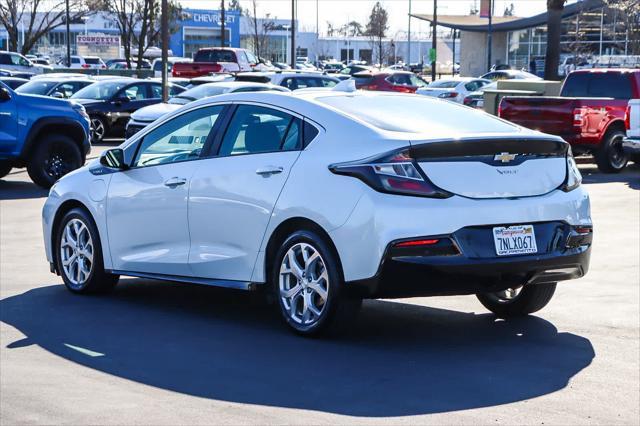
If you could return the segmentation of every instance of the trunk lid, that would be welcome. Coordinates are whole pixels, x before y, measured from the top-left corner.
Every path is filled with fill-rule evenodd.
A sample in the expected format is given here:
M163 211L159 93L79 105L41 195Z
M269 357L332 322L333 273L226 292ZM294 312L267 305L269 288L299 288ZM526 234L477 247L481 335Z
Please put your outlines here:
M566 178L566 157L569 145L563 141L555 139L510 139L490 138L488 139L464 139L452 141L412 142L411 155L425 174L436 186L451 193L470 198L484 199L491 198L508 198L538 196L548 193L562 185Z

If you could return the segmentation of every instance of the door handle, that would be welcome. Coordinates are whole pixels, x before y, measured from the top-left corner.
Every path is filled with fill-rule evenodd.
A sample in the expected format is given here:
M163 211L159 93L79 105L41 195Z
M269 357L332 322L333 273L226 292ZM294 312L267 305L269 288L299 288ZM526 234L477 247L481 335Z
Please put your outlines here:
M188 179L182 178L174 177L169 179L164 182L164 185L171 188L174 188L178 186L186 184L187 180Z
M283 167L273 166L265 166L265 167L257 169L255 173L261 175L265 176L268 175L277 174L283 172Z

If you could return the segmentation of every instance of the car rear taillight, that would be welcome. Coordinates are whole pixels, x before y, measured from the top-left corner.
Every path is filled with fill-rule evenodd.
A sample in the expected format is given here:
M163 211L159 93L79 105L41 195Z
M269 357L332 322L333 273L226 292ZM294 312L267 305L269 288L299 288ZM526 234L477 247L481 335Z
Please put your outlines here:
M391 87L393 91L399 92L402 93L415 93L416 89L414 88L398 85L392 85Z
M625 110L625 115L624 119L626 131L631 129L631 123L630 125L631 117L631 105L627 105L626 112Z
M457 92L445 92L438 95L439 98L446 98L444 99L451 98L455 98L459 95L458 94Z
M502 117L502 113L503 109L502 106L503 100L501 100L498 106L497 112L497 116L500 117Z
M573 113L573 126L576 127L582 127L585 121L586 116L587 112L587 108L574 108Z
M400 242L395 244L395 247L408 247L427 246L437 244L439 241L439 239L422 239L418 240L412 240Z
M473 101L471 97L469 96L468 96L463 99L463 104L467 106L471 106Z
M329 168L333 173L358 178L378 192L434 198L449 198L451 194L435 186L422 172L409 153L408 149L403 149L365 160L331 165Z
M85 69L91 68L90 67L90 65L85 63L86 64L82 64L81 67Z

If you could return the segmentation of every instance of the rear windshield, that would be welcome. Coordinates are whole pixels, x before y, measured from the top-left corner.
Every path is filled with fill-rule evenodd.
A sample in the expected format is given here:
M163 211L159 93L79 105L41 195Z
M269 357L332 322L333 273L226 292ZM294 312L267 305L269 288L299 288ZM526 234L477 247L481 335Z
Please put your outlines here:
M426 87L433 88L454 88L461 82L457 81L435 81L431 83Z
M101 63L101 59L97 57L85 57L85 62L88 64L99 64Z
M373 78L372 76L354 76L352 77L355 81L355 84L359 86L360 85L368 85L372 82Z
M597 97L620 99L630 99L632 91L630 74L614 72L594 72L580 73L571 73L567 78L562 90L561 96L572 97L586 97L599 98Z
M223 50L205 50L197 52L194 58L194 62L236 62L236 58L233 51Z
M436 134L457 133L498 133L513 132L517 130L516 126L482 112L461 106L452 102L439 100L424 96L404 95L406 96L378 95L372 96L363 95L359 96L339 96L321 97L317 100L384 130L414 133L432 133Z
M41 95L45 95L58 83L51 81L46 81L32 80L15 90L20 93Z

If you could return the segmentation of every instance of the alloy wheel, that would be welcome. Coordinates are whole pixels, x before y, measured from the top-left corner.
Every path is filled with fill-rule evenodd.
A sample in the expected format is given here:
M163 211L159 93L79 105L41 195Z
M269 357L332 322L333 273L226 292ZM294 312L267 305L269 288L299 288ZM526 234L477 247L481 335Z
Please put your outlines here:
M92 140L95 141L101 141L103 138L105 134L105 127L103 123L100 119L96 118L92 118L94 119L91 119L91 132Z
M329 288L329 277L324 260L317 249L307 243L299 243L294 245L287 251L281 263L279 277L279 295L287 315L295 323L306 327L315 324L321 317L327 305Z
M624 153L622 145L623 137L622 135L617 135L611 144L609 157L611 164L615 169L619 169L623 168L626 164L627 160L626 154Z
M518 287L520 288L509 288L499 292L494 293L498 299L504 301L511 301L517 298L521 292L523 287Z
M65 225L60 242L60 256L61 262L65 275L74 288L80 288L86 283L90 276L93 268L93 256L94 250L92 238L88 228L84 222L79 219L74 218Z

